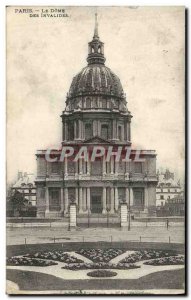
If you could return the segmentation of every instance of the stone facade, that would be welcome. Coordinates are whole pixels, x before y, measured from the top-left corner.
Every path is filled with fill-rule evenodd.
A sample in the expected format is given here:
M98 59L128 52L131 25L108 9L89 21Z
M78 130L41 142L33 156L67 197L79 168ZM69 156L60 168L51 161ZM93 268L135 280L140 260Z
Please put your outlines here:
M17 180L11 188L11 194L13 194L17 191L21 193L31 206L36 206L36 187L34 182L35 180L35 175L33 174L27 174L27 172L18 172L18 178Z
M128 162L121 161L117 162L114 157L107 163L104 156L94 162L81 159L75 163L72 159L66 159L62 162L49 162L45 160L45 150L39 150L36 155L37 159L37 180L36 178L38 215L40 217L62 217L68 214L69 204L75 202L77 210L77 214L86 214L91 213L104 214L108 213L113 215L121 213L119 207L121 202L127 202L132 214L143 215L152 214L156 205L156 187L157 183L156 170L156 154L154 150L142 151L144 158L144 162L136 162L132 160ZM80 145L87 146L90 153L93 145L100 145L107 149L111 146L131 146L131 120L132 116L127 107L126 97L119 79L110 69L105 66L104 44L99 40L97 20L95 28L93 39L88 45L89 51L87 60L88 64L83 70L74 77L66 100L66 107L61 116L62 120L62 146L67 145L71 145L77 150ZM56 151L55 156L61 154ZM131 154L135 153L134 149Z
M163 207L167 203L169 199L173 199L177 196L181 196L180 195L182 191L182 188L179 181L174 179L174 173L169 172L168 168L164 173L157 172L158 180L158 184L156 190L156 206L159 207Z

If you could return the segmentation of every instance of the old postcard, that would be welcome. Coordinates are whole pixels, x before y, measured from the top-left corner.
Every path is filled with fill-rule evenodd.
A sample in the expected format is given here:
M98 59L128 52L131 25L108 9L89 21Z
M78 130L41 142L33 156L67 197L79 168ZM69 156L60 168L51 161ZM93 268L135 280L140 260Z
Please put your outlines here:
M140 294L166 295L185 293L185 107L185 8L181 6L150 7L132 6L99 7L10 6L6 8L7 62L7 198L6 202L7 228L7 294Z

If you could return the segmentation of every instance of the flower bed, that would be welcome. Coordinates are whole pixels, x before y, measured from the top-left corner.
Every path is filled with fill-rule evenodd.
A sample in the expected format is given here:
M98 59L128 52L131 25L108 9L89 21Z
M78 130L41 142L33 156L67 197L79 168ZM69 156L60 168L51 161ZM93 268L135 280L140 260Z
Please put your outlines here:
M63 262L66 263L83 263L83 261L69 254L62 251L51 251L47 252L38 252L34 254L26 254L25 257L35 258L46 259L57 261Z
M88 276L93 277L113 277L117 275L117 273L115 272L110 271L106 270L96 270L98 271L94 271L87 273Z
M69 264L61 268L65 269L77 271L78 270L95 269L121 269L125 270L138 268L140 267L133 264L123 263L125 264L120 263L116 264L107 263L103 262L98 262L100 263L85 263Z
M35 266L44 267L53 265L57 265L58 264L52 261L47 261L40 259L24 257L24 256L22 257L15 257L7 258L6 262L7 266Z
M165 257L157 259L155 259L148 261L143 264L148 265L156 266L169 265L184 265L184 256L180 255L182 256L173 256Z
M133 263L144 260L157 259L162 257L177 256L178 254L174 251L168 251L156 250L158 251L152 250L145 250L140 251L134 251L136 252L128 256L119 262L122 263Z
M82 249L78 251L75 252L78 253L93 261L94 262L108 262L112 259L123 253L124 251L120 249L115 249L109 248L111 249L92 249L86 250Z

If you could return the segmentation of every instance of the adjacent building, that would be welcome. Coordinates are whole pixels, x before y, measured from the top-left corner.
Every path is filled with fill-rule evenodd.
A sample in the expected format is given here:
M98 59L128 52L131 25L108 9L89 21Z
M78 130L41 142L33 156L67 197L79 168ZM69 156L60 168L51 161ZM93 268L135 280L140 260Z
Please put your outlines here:
M166 202L170 199L172 199L177 196L179 196L182 190L180 183L181 182L174 179L175 178L174 173L171 173L168 169L164 172L157 172L158 180L159 180L158 183L156 190L156 205L160 207L160 206L164 206Z
M165 204L162 206L158 206L157 209L157 215L158 217L177 216L183 217L185 214L185 202L184 193L182 192L176 196L170 199L166 200Z
M20 172L19 170L18 175L18 177L16 182L11 188L11 194L13 194L16 192L18 192L22 194L29 205L36 206L36 192L35 179L35 175L33 174L29 174L26 172Z
M128 162L119 161L117 163L113 157L108 163L103 157L92 162L81 159L76 162L71 159L66 159L62 162L49 162L45 158L46 149L37 151L36 155L37 159L37 176L36 180L37 194L37 217L62 217L67 216L70 202L75 202L77 206L77 214L86 216L90 214L98 214L105 215L109 213L111 216L119 215L119 210L120 202L127 202L132 215L141 216L146 216L155 214L156 206L156 187L157 183L156 168L156 152L153 150L146 150L142 151L145 161L139 162L132 160ZM65 103L65 109L62 113L61 117L62 121L62 147L65 145L71 145L76 151L82 146L87 146L89 152L91 152L93 146L102 145L106 150L110 146L118 147L121 146L131 146L132 141L131 132L131 122L132 116L127 106L126 96L124 92L119 78L109 68L105 66L104 43L100 40L98 33L98 25L96 20L94 35L92 40L88 45L88 51L87 64L73 79ZM60 152L55 150L52 153L55 157L60 155ZM137 152L132 149L132 157Z

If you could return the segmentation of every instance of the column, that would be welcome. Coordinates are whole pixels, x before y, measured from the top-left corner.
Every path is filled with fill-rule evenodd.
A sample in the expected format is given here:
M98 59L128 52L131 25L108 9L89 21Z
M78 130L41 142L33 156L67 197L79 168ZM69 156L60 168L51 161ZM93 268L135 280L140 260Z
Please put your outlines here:
M91 210L90 203L90 189L88 186L87 191L87 208L89 212Z
M84 125L83 121L81 121L81 136L83 140L85 138Z
M110 161L111 173L113 176L114 172L114 158L115 157L111 156Z
M115 174L117 177L118 173L119 161L116 161L115 159Z
M105 156L103 156L102 165L103 163L102 172L103 172L102 175L105 176L106 174L106 161Z
M74 141L76 138L76 121L74 121Z
M65 140L69 139L68 138L68 125L66 121L65 122L65 127L64 125L65 131Z
M133 188L130 188L130 206L133 206L134 204L134 199L133 192Z
M119 204L118 195L118 189L119 188L115 187L115 211L118 211Z
M65 204L64 211L66 215L68 212L68 188L64 188L64 202Z
M130 141L129 128L130 125L127 121L126 128L126 135L127 141Z
M83 203L82 205L83 201L82 203L83 199L83 191L81 187L79 189L79 213L83 213Z
M45 205L46 205L45 213L48 213L49 211L49 191L48 187L46 187L45 194L45 203L46 201Z
M129 188L126 188L126 202L129 207L129 199L130 201L129 196Z
M127 178L128 180L129 178L129 172L130 172L129 168L130 162L127 162L126 160L125 165L125 174Z
M114 213L114 199L115 201L114 196L114 188L112 187L110 191L111 203L111 207L110 212L113 213Z
M66 140L65 137L65 122L64 120L62 127L62 140L65 141Z
M86 188L83 188L83 211L84 213L87 209L86 204Z
M87 175L90 175L91 164L90 157L88 157L87 166Z
M82 166L83 168L82 163L82 159L80 157L79 162L79 172L80 176L83 172Z
M97 135L100 136L101 134L101 126L99 125L101 125L99 120L97 120Z
M144 208L148 209L148 185L147 185L144 190Z
M93 136L97 136L97 120L93 120Z
M79 139L82 139L82 122L83 121L79 120Z
M64 160L64 174L66 178L68 175L68 164L67 157L65 157Z
M114 119L112 123L112 139L116 139L117 138L116 135L116 119Z
M75 188L75 200L77 201L75 201L78 206L78 188Z
M75 177L79 176L78 175L78 161L76 161L75 164Z
M63 189L62 186L60 191L61 193L61 212L64 212L64 200Z
M106 189L107 188L103 187L103 198L102 196L103 202L103 209L102 214L106 214L106 204L107 206L106 202L106 198L107 200L106 195Z

